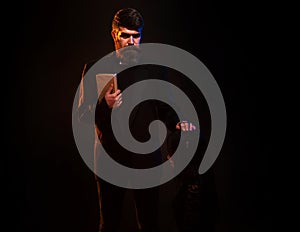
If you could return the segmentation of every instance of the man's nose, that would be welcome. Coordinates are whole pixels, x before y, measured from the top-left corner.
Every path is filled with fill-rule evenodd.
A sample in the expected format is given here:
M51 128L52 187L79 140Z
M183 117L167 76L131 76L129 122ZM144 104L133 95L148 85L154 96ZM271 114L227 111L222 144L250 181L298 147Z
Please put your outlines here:
M133 44L132 45L134 44L134 39L132 35L129 37L129 44Z

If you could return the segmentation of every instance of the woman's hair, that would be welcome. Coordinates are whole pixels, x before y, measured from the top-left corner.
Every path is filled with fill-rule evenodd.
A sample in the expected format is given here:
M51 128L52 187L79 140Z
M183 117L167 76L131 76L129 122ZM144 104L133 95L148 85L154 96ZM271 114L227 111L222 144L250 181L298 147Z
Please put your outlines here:
M124 27L130 30L142 30L144 26L144 21L141 15L136 9L130 8L124 8L117 11L117 12L114 16L112 23L112 29L114 30L118 30L120 26L121 27Z

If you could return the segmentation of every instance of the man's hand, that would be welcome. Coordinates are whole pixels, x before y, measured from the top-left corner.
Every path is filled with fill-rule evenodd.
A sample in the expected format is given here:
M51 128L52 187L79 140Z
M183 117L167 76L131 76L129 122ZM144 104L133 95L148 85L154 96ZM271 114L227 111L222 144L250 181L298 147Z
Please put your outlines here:
M105 94L105 99L109 108L118 107L122 104L122 95L120 90L118 89L116 92L112 93L113 88L113 84L112 83Z
M178 129L182 131L192 131L196 130L196 126L189 122L185 121L180 121L182 122L178 122L176 126L176 129Z

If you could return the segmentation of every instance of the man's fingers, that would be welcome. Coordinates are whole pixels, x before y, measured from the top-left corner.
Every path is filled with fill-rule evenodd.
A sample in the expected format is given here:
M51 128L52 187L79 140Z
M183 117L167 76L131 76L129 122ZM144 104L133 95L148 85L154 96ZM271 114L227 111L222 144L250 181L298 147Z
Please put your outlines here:
M111 96L109 97L115 98L119 95L121 91L119 90L115 91L117 92L111 93L106 93Z
M114 101L115 101L119 100L122 96L121 92L122 91L118 90L114 93L108 93L107 91L106 95L106 99L108 99Z
M113 87L112 83L107 90L105 94L106 95L110 94L113 88Z
M112 95L112 97L116 97L119 93L120 94L121 91L119 89L117 90L113 93L112 92L113 88L113 84L111 84L107 90L106 93L106 95Z
M196 126L191 123L190 124L190 131L192 131L196 130Z
M120 94L116 96L115 99L117 101L121 101L122 99L122 94ZM116 91L116 93L117 93L117 92Z
M122 100L118 101L116 101L113 106L114 107L118 107L122 104Z
M187 121L183 121L182 123L181 121L181 127L182 131L188 131L189 127L188 123L189 124Z
M176 126L177 129L181 129L183 131L192 131L196 130L196 126L191 123L186 121L183 121L179 123L180 124Z
M122 98L121 90L116 90L116 92L112 93L111 94L112 88L113 86L111 85L107 91L105 95L105 98L107 103L110 108L117 106L119 106L121 104Z

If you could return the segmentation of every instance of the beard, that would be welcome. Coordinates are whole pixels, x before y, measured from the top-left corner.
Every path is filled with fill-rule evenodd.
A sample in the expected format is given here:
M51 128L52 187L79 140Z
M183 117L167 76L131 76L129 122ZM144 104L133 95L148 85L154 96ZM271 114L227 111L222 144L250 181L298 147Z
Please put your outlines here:
M131 45L133 46L128 46L118 50L118 55L122 64L127 65L136 65L139 63L141 55L141 51L139 47L137 46Z

